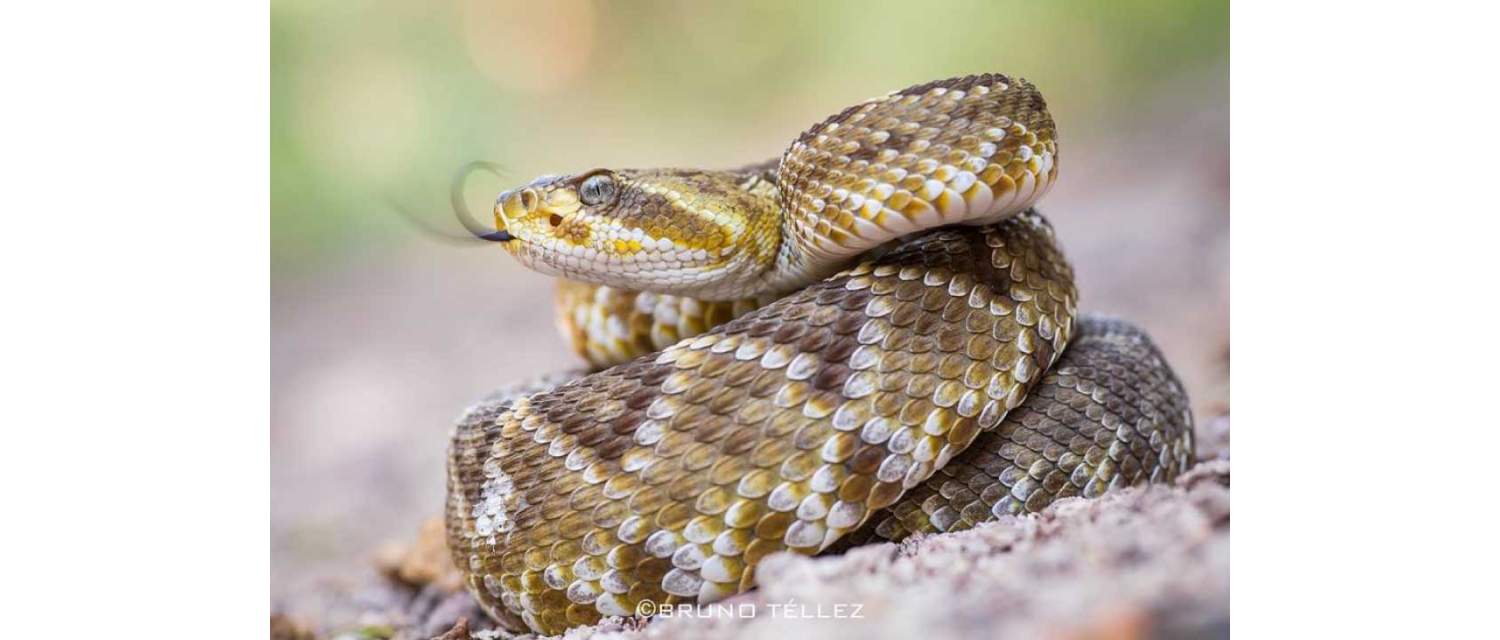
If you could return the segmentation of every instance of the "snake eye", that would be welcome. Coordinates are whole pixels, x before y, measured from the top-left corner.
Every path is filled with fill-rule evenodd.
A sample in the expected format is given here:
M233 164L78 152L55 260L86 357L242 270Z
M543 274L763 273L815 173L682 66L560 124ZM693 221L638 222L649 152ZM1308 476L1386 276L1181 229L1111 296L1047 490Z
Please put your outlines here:
M617 188L612 176L606 173L601 173L586 178L579 188L579 196L583 204L590 206L602 205L612 200L616 194Z

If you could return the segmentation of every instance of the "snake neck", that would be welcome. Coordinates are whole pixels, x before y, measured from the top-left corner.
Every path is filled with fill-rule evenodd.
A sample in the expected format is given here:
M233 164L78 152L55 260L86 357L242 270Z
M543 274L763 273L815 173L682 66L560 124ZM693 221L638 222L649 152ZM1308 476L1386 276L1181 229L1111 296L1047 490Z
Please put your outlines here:
M917 86L851 107L806 131L788 148L774 174L780 211L779 240L775 260L760 279L765 292L788 292L834 274L863 252L897 239L940 226L993 224L1026 211L1045 195L1057 178L1056 127L1039 92L1027 81L988 73Z
M993 73L919 85L855 105L810 128L793 142L780 159L726 172L685 169L595 170L571 176L541 178L524 187L502 193L495 206L497 233L479 235L496 239L528 267L569 279L623 289L725 302L784 294L832 275L871 248L936 227L995 224L1028 209L1042 197L1057 178L1056 129L1042 97L1030 82Z

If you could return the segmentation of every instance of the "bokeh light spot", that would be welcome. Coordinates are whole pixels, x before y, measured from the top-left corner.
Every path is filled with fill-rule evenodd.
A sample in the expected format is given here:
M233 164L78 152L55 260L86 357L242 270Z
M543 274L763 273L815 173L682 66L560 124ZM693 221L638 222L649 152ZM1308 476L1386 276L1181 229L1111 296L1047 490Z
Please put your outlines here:
M499 2L492 0L467 0L464 5L464 38L471 60L484 75L505 89L542 93L564 87L579 76L584 69L595 44L596 9L587 0L565 0L546 2Z

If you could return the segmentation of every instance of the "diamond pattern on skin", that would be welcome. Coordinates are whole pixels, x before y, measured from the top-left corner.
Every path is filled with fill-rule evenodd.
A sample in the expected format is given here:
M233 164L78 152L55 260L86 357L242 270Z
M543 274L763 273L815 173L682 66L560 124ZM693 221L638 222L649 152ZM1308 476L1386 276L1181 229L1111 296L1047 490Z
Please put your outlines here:
M1191 463L1191 418L1181 386L1144 335L1122 323L1090 319L1075 323L1077 296L1071 268L1056 246L1051 227L1031 207L1057 179L1056 130L1039 92L1024 80L989 74L920 85L851 107L808 130L777 161L731 171L605 170L535 181L496 200L497 222L517 239L504 245L527 265L568 278L557 296L563 332L582 356L603 370L536 393L485 403L461 420L450 443L447 522L450 551L480 604L507 628L552 634L611 615L631 615L637 603L710 602L752 587L758 560L778 550L813 554L869 540L967 528L999 514L1037 511L1061 496L1091 496L1118 486L1173 478ZM618 197L585 205L576 191L582 181L607 175Z
M880 259L862 264L663 351L514 402L489 421L468 422L454 435L449 513L455 557L485 606L547 633L595 621L602 615L628 615L641 599L713 601L752 586L754 563L777 550L816 554L927 479L1016 406L1067 344L1076 302L1071 269L1053 244L1051 228L1037 215L1028 214L991 227L943 230L912 238Z

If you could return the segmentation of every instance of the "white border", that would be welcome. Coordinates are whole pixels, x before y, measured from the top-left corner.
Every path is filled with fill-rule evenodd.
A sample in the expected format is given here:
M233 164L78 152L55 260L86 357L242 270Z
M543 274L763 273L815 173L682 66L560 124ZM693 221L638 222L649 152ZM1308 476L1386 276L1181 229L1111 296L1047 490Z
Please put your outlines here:
M3 283L4 439L0 483L4 488L6 578L12 588L1 633L7 637L86 636L265 637L268 614L268 323L269 99L268 8L261 3L158 2L30 3L7 7L0 29L6 96L0 106L4 217L0 272Z
M1488 330L1500 237L1495 228L1496 140L1494 86L1495 14L1481 3L1240 3L1232 11L1232 290L1235 490L1232 603L1235 629L1246 637L1451 637L1493 633L1487 613L1494 595L1496 482L1489 464L1500 450L1492 400L1497 353Z

